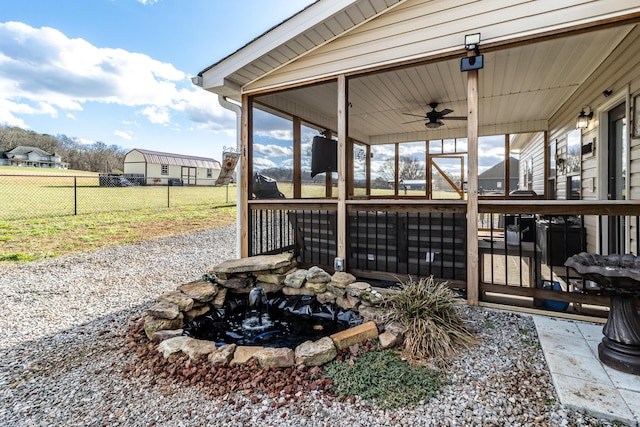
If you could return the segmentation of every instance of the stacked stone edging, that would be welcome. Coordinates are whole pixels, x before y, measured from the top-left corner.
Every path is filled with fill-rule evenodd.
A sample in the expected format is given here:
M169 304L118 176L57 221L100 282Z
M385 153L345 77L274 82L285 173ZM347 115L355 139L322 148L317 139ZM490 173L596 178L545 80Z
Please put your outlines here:
M292 254L286 254L265 255L226 261L212 268L208 277L215 277L215 283L208 280L200 280L180 285L176 290L162 294L157 299L158 303L148 309L145 319L145 333L149 339L159 344L158 349L166 358L177 352L187 353L192 360L205 357L212 363L224 362L242 364L253 358L257 359L262 367L288 367L296 365L320 366L334 359L340 350L364 341L377 338L382 348L389 348L401 343L405 331L401 324L386 325L387 312L380 306L394 290L374 287L365 282L358 282L353 275L343 272L337 272L331 275L318 266L307 269L298 268ZM315 341L306 341L293 350L286 348L269 348L227 345L217 348L214 342L182 336L184 325L198 316L206 314L213 308L222 308L227 294L247 294L255 287L261 287L267 294L281 291L286 295L303 295L314 296L322 303L334 303L343 309L357 311L366 320L363 324Z

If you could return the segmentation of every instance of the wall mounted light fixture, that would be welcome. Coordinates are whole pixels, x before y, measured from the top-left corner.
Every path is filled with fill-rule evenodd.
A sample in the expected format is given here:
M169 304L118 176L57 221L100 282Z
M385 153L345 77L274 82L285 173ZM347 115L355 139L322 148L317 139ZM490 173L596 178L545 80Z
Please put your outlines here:
M564 174L565 169L565 165L566 161L564 157L557 157L556 162L558 170L558 173L563 174Z
M473 33L465 36L465 49L470 52L473 52L473 56L468 56L461 59L461 63L460 67L462 72L481 69L483 68L483 55L480 54L479 47L480 42L481 38L480 33Z
M588 127L588 123L593 117L593 112L589 106L584 106L581 111L577 119L576 124L576 128L580 129L584 129ZM585 109L589 112L587 113L586 111L585 113Z
M473 34L465 35L465 49L467 50L471 50L476 51L476 54L478 54L478 48L481 38L480 33L475 33Z

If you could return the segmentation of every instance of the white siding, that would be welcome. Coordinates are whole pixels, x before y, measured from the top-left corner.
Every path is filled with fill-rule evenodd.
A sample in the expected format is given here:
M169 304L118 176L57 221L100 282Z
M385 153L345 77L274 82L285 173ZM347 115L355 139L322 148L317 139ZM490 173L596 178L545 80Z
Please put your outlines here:
M124 165L124 173L127 174L145 174L145 164L143 163L129 163L125 162Z
M582 157L582 189L583 199L590 200L598 200L600 194L605 194L599 188L599 164L603 162L602 156L606 154L602 147L605 142L600 140L599 124L599 113L613 107L611 99L617 99L623 103L627 92L635 93L640 91L640 28L636 27L609 57L585 82L580 88L549 122L551 133L551 138L562 138L567 132L575 127L575 120L582 107L586 105L591 107L594 112L594 118L590 121L589 128L584 130L582 136L582 144L593 143L594 152ZM640 140L630 139L630 199L640 200ZM608 98L602 95L603 89L613 90L613 94Z
M544 133L541 132L536 134L531 143L522 149L520 156L519 169L520 167L519 176L520 186L523 190L525 180L524 177L526 173L526 166L528 159L532 158L533 162L533 182L532 189L539 195L543 195L545 190L544 173L545 164L544 163Z
M582 145L593 143L594 152L582 156L581 170L582 198L586 200L598 200L604 192L599 187L601 181L599 165L605 161L606 149L602 148L606 141L601 141L600 125L607 127L605 123L599 123L599 113L605 112L620 102L624 102L627 93L634 95L640 93L640 28L635 28L609 57L559 110L549 121L550 140L557 140L558 150L565 146L567 132L575 128L575 120L582 107L589 106L594 112L594 118L590 121L589 128L582 131ZM640 139L629 139L629 170L630 200L640 200ZM587 235L587 251L598 252L597 241L598 231L597 218L592 216L586 218L585 223ZM559 175L557 183L557 197L563 200L566 196L566 175ZM638 248L634 238L636 227L635 221L632 219L630 234L632 236L630 249L637 252ZM601 94L605 88L614 92L609 98ZM526 147L522 153L528 153L532 148Z
M141 174L146 175L146 163L142 154L136 150L132 150L126 154L124 162L124 174Z

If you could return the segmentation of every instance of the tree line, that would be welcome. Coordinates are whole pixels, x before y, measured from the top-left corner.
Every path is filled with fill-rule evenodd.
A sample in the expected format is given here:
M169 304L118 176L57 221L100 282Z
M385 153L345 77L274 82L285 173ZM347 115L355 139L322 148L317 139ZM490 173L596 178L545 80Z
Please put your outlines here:
M116 145L108 145L103 142L97 142L89 144L81 142L76 138L71 138L65 135L54 136L23 129L18 127L0 126L0 152L8 151L18 146L25 146L36 147L51 153L57 153L61 157L63 162L69 163L69 169L105 173L121 173L124 167L124 158L127 152L122 148Z

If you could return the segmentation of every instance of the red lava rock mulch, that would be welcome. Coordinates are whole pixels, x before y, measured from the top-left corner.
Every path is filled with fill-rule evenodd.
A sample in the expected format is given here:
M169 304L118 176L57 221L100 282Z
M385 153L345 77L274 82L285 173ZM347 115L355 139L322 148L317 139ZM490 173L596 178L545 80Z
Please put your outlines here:
M144 332L144 323L142 319L130 325L126 337L126 351L135 353L136 361L124 369L124 374L136 377L150 376L150 386L158 383L169 384L178 384L197 387L210 397L220 397L235 392L245 395L255 404L260 400L255 394L264 393L273 398L285 398L273 403L275 407L283 406L289 401L298 399L312 391L320 391L328 397L337 397L329 391L333 380L325 377L325 371L320 367L262 368L254 358L244 365L231 365L227 363L212 364L205 357L193 362L185 353L177 353L165 358L157 349L157 344L150 342ZM344 349L336 359L343 360L358 355ZM375 345L369 342L358 348L359 353L375 350ZM230 403L234 403L232 397Z

